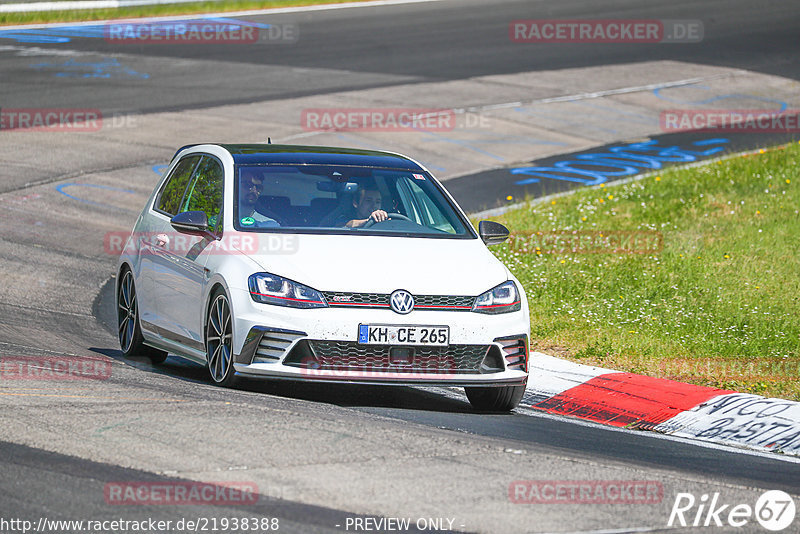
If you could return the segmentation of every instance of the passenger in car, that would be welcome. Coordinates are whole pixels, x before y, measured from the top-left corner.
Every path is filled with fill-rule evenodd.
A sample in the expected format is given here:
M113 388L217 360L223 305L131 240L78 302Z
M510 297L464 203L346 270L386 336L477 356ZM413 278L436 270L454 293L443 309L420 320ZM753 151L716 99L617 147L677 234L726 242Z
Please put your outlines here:
M253 169L244 168L241 172L239 186L239 221L242 226L259 228L278 227L281 225L276 220L256 211L256 205L263 190L263 176Z

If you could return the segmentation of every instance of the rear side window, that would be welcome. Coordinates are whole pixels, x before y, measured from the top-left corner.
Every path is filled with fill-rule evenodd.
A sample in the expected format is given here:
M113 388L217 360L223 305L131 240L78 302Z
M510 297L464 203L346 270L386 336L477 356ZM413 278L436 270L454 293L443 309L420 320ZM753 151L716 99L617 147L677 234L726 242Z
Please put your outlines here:
M167 180L163 188L155 205L157 210L166 214L173 216L177 214L187 186L194 170L201 156L191 156L181 160L176 166Z
M216 228L220 220L219 215L222 208L224 173L222 166L215 158L208 156L203 156L195 171L190 184L185 194L181 212L190 211L203 211L207 216L210 228Z

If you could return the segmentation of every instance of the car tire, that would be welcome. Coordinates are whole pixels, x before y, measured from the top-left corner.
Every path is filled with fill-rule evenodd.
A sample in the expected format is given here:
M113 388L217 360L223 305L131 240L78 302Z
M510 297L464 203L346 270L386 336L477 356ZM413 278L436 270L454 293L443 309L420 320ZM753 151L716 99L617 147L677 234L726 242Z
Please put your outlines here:
M493 412L505 412L510 411L518 406L526 389L525 385L519 386L487 387L465 387L465 393L472 406L478 411Z
M166 360L168 353L164 351L145 345L139 321L138 302L132 270L126 268L121 273L120 279L117 290L117 302L118 336L122 353L127 358L139 356L144 356L150 359L152 363L161 363Z
M232 339L233 339L230 303L226 294L222 288L218 288L213 292L209 305L205 331L205 341L207 366L212 382L219 386L228 387L234 386L237 381L236 374L233 365Z

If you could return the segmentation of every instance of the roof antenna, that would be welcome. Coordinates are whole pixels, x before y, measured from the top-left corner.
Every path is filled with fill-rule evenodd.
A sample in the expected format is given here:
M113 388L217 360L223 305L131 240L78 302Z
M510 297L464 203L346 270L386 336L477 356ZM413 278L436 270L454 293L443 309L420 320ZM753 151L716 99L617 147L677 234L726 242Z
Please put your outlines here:
M271 139L272 138L268 137L268 144L271 144Z

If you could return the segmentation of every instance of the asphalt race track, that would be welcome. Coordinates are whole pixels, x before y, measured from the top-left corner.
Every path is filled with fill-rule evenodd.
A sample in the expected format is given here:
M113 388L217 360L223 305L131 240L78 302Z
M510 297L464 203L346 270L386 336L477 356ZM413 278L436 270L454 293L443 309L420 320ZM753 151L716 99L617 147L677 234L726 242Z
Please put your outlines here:
M800 106L799 6L788 2L560 2L450 0L371 7L225 17L258 25L296 25L300 38L288 43L175 45L108 42L97 29L83 27L0 30L0 109L99 109L103 127L88 132L0 130L0 359L73 359L104 371L87 379L19 379L0 372L0 532L21 532L1 520L172 520L171 532L190 531L175 523L225 518L277 519L282 532L392 531L381 518L410 518L410 531L519 532L645 532L666 530L677 494L718 495L720 503L753 505L764 491L779 489L800 497L800 460L585 423L538 413L524 406L507 415L475 414L461 392L443 388L363 387L246 381L235 391L212 387L201 367L172 356L161 366L121 357L116 339L112 280L118 251L109 246L108 235L128 231L176 147L199 141L265 141L378 148L404 152L426 164L470 211L500 206L506 198L553 193L578 185L547 177L525 186L517 169L545 167L574 156L650 140L665 146L719 147L700 159L796 139L796 132L721 136L704 133L669 133L659 129L659 112L676 106L796 109ZM702 20L703 40L695 43L523 44L509 39L509 23L521 19L581 19ZM458 127L448 132L317 131L301 121L302 110L369 107L457 109ZM652 481L664 489L656 503L513 503L509 487L517 481ZM256 489L253 502L177 505L158 502L121 506L107 494L115 484L189 484L200 481L220 487L236 482ZM764 532L754 520L743 528L707 526L699 532ZM80 532L75 526L44 528L43 532Z

